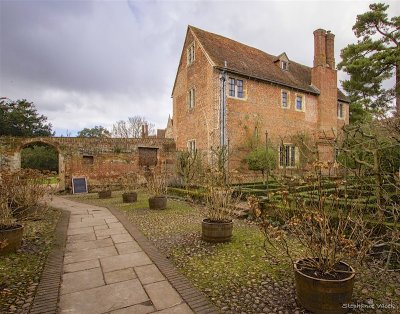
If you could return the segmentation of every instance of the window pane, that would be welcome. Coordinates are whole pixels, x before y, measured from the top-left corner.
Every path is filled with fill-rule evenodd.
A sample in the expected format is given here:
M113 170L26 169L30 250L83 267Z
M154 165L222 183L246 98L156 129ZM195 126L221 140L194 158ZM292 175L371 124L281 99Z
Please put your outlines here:
M339 103L338 102L337 109L337 114L339 118L343 118L343 104Z
M303 100L301 96L297 96L296 99L296 109L298 110L302 110L302 100Z
M290 148L289 146L285 146L285 164L286 166L290 166L290 162L289 164L290 158Z
M283 107L287 107L287 93L286 91L282 91L282 105Z
M290 166L294 167L295 165L295 147L293 146L291 146Z
M239 98L243 98L243 80L237 80L237 97Z
M235 79L231 78L229 80L229 96L230 96L234 97L235 95Z

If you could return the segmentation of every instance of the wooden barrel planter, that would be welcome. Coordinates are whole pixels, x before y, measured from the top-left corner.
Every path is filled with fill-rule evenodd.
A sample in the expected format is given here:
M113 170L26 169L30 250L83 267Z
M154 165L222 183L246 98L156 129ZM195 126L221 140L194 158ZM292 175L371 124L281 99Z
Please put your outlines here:
M123 203L132 203L137 201L137 192L126 192L122 194Z
M214 222L207 219L203 219L202 224L202 239L207 242L216 243L230 242L232 238L233 225L233 221L225 222Z
M294 266L295 276L296 294L298 302L305 308L310 311L317 314L338 314L345 313L349 310L345 305L351 303L353 289L354 285L355 275L354 269L349 265L343 262L339 264L350 273L345 273L345 279L323 279L315 278L305 274L299 270L302 260L298 260Z
M111 198L112 192L111 190L103 190L98 192L99 199L102 199Z
M14 252L21 246L23 233L23 226L21 225L15 225L13 226L6 227L4 226L0 226L0 256L8 254Z
M165 196L154 196L156 197L151 197L148 199L149 203L149 207L150 209L161 210L166 209L167 203L167 197Z

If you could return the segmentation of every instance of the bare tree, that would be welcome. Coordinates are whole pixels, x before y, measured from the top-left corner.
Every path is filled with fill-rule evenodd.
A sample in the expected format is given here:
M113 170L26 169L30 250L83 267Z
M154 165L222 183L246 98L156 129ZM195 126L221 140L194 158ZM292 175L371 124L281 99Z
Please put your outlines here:
M148 125L148 135L151 135L155 133L155 128L154 124L147 121L145 117L141 116L134 116L132 117L128 117L128 120L122 120L118 121L113 125L112 134L113 137L122 138L140 138L142 134L142 125Z

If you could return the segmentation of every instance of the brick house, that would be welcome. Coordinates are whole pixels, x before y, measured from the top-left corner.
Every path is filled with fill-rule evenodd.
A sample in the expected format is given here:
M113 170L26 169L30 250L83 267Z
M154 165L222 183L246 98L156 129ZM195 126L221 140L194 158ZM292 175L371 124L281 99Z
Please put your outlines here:
M259 137L261 143L265 141L265 133L277 149L277 155L280 165L295 168L299 161L299 152L292 140L295 134L305 134L318 145L319 158L326 161L334 159L334 151L329 143L349 120L349 100L337 87L337 74L334 57L334 34L321 29L314 31L314 66L310 67L292 61L285 53L275 56L225 37L196 28L192 26L188 27L172 93L173 107L172 133L178 150L187 149L191 150L210 151L211 148L229 144L230 162L236 168L244 167L243 160L249 150L248 145L249 139Z

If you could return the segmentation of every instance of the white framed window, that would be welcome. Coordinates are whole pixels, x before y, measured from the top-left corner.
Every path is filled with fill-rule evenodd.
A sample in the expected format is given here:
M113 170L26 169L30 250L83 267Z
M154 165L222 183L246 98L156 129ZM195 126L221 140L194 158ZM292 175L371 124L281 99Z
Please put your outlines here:
M283 144L283 147L282 145L280 146L279 155L279 163L280 167L295 167L296 165L296 149L295 145L291 144Z
M241 98L245 98L244 84L244 80L230 77L228 81L228 94L230 97Z
M189 109L193 109L195 105L195 90L196 89L192 88L188 91L187 100L187 104Z
M288 62L284 60L282 60L280 61L281 67L281 69L284 70L288 70Z
M288 109L290 107L289 98L289 92L286 90L281 90L281 107L285 109Z
M295 107L296 111L305 111L305 96L301 94L295 94Z
M188 153L189 151L192 155L193 154L195 153L197 148L196 147L196 140L192 139L193 140L189 140L187 143Z
M187 52L187 65L191 65L194 62L195 58L195 46L194 42L188 47Z
M338 102L337 105L337 117L340 119L344 119L344 108L343 103Z

